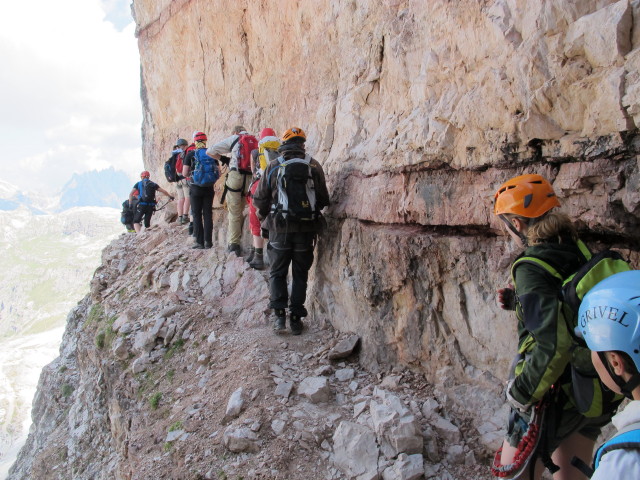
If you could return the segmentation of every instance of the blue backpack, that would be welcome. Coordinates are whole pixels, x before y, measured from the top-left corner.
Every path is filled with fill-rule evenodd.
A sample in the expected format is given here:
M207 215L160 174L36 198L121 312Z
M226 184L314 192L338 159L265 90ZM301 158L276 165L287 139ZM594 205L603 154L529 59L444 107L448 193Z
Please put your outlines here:
M204 147L199 149L195 150L194 154L192 178L191 184L202 187L213 186L220 176L218 165L216 160L208 156Z
M606 442L597 449L594 460L594 469L597 469L601 460L602 456L611 451L621 449L629 450L633 449L640 450L640 424L637 423L630 426L619 433Z

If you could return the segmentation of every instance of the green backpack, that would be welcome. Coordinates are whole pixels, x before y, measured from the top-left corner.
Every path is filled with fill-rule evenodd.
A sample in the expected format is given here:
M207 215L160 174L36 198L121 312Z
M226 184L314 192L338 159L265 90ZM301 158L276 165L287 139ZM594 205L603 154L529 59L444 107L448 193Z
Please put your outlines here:
M511 274L515 286L515 270L520 264L527 263L537 265L554 277L560 280L562 286L559 295L561 302L560 312L573 338L572 356L570 362L571 379L563 385L564 392L573 400L578 412L587 417L597 417L615 410L624 397L614 393L605 387L600 380L591 361L591 352L577 330L579 306L585 294L598 283L611 275L632 269L619 253L611 250L605 250L593 256L585 244L580 240L576 243L587 262L575 272L567 277L563 277L560 269L537 257L525 256L518 258L512 265Z

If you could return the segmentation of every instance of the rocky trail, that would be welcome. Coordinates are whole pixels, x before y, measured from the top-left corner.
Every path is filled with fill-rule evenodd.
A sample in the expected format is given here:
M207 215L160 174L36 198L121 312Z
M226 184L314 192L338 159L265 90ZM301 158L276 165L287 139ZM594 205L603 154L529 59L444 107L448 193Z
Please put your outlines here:
M250 269L243 260L216 247L210 250L192 250L182 226L156 226L137 236L125 234L111 244L103 253L103 264L93 277L91 294L70 314L60 357L44 370L34 405L35 429L27 442L38 451L32 458L19 458L10 478L37 478L208 479L478 479L489 478L486 444L500 437L499 426L488 423L484 432L478 432L445 395L426 383L420 375L404 369L374 373L358 363L358 334L338 333L321 314L307 321L302 336L274 335L269 322L267 273Z

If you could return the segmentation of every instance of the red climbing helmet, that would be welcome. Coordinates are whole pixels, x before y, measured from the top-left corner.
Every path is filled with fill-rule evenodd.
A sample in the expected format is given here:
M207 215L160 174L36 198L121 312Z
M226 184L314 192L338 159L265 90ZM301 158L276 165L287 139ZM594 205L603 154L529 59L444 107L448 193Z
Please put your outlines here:
M146 171L142 171L140 175L141 178L150 178L150 172L145 170Z
M194 133L193 137L194 141L199 142L207 141L207 136L205 133L198 131L199 132L194 132Z
M260 134L260 140L264 139L264 138L269 136L276 137L276 135L275 131L271 128L263 128Z

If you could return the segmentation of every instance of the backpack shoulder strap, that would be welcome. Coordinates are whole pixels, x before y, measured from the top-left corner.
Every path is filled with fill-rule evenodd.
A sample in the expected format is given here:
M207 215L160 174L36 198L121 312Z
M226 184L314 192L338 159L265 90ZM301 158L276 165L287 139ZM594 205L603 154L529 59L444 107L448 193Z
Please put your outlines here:
M553 266L549 263L539 258L532 256L523 256L516 259L513 263L511 269L511 275L512 283L515 287L515 274L517 267L523 264L531 264L536 266L542 269L548 273L562 282L564 278L560 272Z
M620 449L625 450L640 450L640 423L636 423L631 425L630 425L599 447L596 452L594 459L594 468L597 469L603 455L612 451Z
M238 134L237 138L233 141L230 147L230 151L233 151L233 149L238 142L239 142L241 136L242 135Z

